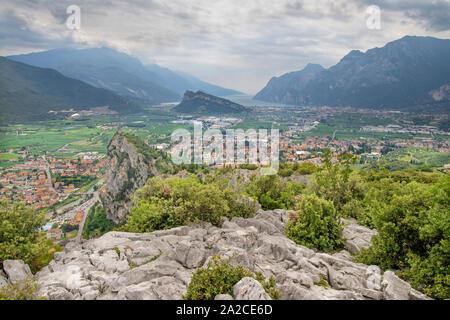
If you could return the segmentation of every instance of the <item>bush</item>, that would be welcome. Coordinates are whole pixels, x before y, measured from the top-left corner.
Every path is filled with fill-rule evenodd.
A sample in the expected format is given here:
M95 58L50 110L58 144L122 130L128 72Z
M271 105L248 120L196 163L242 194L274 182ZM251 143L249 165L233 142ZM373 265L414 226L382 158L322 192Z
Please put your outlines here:
M401 269L400 276L411 283L416 288L435 298L442 299L450 298L450 214L450 175L448 174L436 183L430 186L413 181L409 183L393 183L395 192L387 192L379 191L382 195L383 202L378 204L377 214L372 214L373 222L380 234L372 239L373 246L361 252L358 258L361 262L368 264L378 264L384 269Z
M256 211L256 207L246 205L242 198L243 195L238 193L227 187L219 181L208 183L202 183L196 178L182 178L172 177L165 179L158 177L150 178L146 186L136 192L135 200L135 204L131 211L126 223L122 229L131 232L149 232L157 230L166 229L198 222L202 221L209 222L216 226L221 226L224 217L231 218L235 216L244 217L251 217Z
M64 248L58 244L53 244L52 241L48 240L45 242L45 246L44 249L41 254L37 255L32 261L30 265L31 270L35 272L39 271L40 270L45 266L47 266L54 257L55 252L58 252L63 250Z
M49 248L46 244L46 240L44 232L39 231L45 223L44 214L36 212L35 210L26 207L24 203L10 203L6 201L0 201L0 263L9 259L13 260L20 259L30 265L35 258L46 253Z
M107 218L104 207L100 203L96 203L95 205L90 208L88 216L87 215L85 226L83 230L83 235L82 235L84 239L88 239L101 236L106 233L115 229L118 227L115 223Z
M332 202L319 198L314 195L308 195L303 198L299 205L299 211L296 216L292 217L288 222L286 228L286 236L298 244L317 249L321 251L331 251L337 249L342 246L342 227L336 214L336 211Z
M184 298L186 300L213 300L217 294L228 294L233 296L233 288L235 284L245 277L252 277L261 283L266 291L273 300L278 300L281 296L281 292L275 288L276 284L272 276L267 282L261 272L255 275L247 269L239 265L236 267L231 264L231 258L224 260L220 260L220 256L216 255L208 263L206 268L201 268L195 271L193 275Z
M290 182L283 181L278 175L262 175L259 177L254 179L247 185L246 190L247 194L249 195L259 202L264 210L283 209L293 209L295 205L296 199L295 201L296 196L300 195L305 188L304 184L300 183Z

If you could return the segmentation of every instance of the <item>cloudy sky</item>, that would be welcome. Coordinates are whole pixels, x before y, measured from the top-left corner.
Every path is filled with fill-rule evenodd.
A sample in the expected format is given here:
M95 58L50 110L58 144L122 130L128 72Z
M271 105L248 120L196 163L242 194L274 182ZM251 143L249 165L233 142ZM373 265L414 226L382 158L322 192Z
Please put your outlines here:
M252 94L260 90L272 76L278 76L286 72L302 69L309 62L322 64L325 68L333 65L352 49L367 50L408 35L424 35L450 39L450 0L270 0L68 0L0 0L0 55L18 54L64 47L110 47L137 57L144 63L154 63L194 75L203 80ZM81 10L81 30L69 30L66 25L67 15L66 10L69 5L78 5ZM369 17L367 7L377 5L381 10L381 30L369 29L366 22Z

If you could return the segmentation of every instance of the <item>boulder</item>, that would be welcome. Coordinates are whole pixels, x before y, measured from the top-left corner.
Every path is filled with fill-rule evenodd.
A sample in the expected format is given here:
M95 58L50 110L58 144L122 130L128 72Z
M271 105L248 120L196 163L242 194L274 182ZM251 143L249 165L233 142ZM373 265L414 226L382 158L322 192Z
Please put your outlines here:
M271 300L270 296L266 292L261 284L256 280L250 277L243 277L239 282L234 285L233 289L233 293L236 300Z
M24 281L29 280L33 277L30 269L28 265L26 264L21 260L7 260L3 261L3 269L6 274L8 278L10 283L19 283Z
M411 285L399 278L394 272L389 270L383 274L383 279L381 285L382 286L384 295L387 300L409 300L410 297Z
M344 226L343 231L343 237L345 240L345 244L351 253L355 254L359 254L361 250L367 248L371 246L371 240L373 236L379 233L375 230L370 229L363 226L358 225L355 219L343 219Z

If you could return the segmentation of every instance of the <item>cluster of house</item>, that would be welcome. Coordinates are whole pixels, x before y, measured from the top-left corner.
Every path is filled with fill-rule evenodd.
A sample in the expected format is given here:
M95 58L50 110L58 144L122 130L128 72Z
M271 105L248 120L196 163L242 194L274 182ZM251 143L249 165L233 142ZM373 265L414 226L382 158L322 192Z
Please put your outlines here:
M39 170L37 171L19 171L14 170L10 171L6 171L0 172L0 185L2 186L0 189L0 198L9 200L25 202L29 205L33 204L37 210L38 209L52 206L59 201L59 195L55 190L51 188L45 172Z
M48 176L50 170L52 175L70 176L85 175L93 176L98 178L102 176L102 172L107 160L95 158L93 154L87 154L75 159L65 158L64 159L51 157L47 159L41 158L33 159L10 167L0 172L0 199L4 199L24 202L29 205L33 205L37 209L50 207L60 201L61 195L65 195L70 194L76 191L75 185L69 183L66 185L62 182L57 182L54 177L50 182Z
M106 164L106 160L104 159L98 160L100 159L83 158L73 159L65 159L55 158L49 157L49 167L52 174L57 174L63 177L68 176L89 176L98 177L98 178L102 176L102 170ZM70 185L64 186L64 182L54 182L54 188L64 193L70 193L74 191L74 186Z

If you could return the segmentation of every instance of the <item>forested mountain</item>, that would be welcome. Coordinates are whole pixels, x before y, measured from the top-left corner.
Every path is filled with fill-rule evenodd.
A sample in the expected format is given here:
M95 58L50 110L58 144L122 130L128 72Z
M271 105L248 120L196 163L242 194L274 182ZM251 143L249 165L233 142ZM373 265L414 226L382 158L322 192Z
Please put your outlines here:
M50 110L54 111L71 109L78 110L107 106L112 110L121 113L135 112L140 110L139 105L108 90L92 86L81 81L69 78L54 70L36 67L22 63L13 61L0 56L0 122L7 123L18 121L36 120L47 118Z

